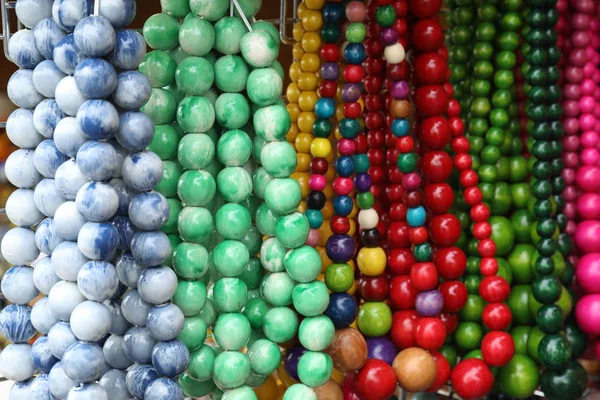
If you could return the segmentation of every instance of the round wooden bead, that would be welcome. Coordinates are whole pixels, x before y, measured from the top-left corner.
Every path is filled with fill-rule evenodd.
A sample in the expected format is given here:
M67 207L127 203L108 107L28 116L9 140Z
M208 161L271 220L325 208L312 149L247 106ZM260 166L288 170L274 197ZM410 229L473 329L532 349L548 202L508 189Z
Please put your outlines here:
M435 379L437 371L437 366L434 358L426 351L422 349L413 347L403 350L396 356L392 365L400 385L405 390L411 392L418 392L426 390L432 384Z
M396 43L390 46L386 46L384 50L384 56L388 63L393 64L398 64L405 60L405 49L400 43Z
M348 328L336 331L335 336L327 351L332 358L335 368L343 372L359 370L363 366L367 359L367 344L361 333L355 329L351 328Z

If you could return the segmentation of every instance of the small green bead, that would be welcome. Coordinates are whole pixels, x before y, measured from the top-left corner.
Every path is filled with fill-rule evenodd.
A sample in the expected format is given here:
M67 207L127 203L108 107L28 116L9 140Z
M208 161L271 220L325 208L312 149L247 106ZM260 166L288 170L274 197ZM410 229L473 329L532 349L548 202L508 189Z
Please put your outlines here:
M253 70L248 77L247 84L247 92L248 96L252 102L262 107L274 104L281 98L283 89L283 81L275 69L271 68L261 68Z
M217 155L220 162L226 166L243 166L250 158L252 150L252 141L248 135L243 130L235 129L224 132L218 141L217 150Z
M210 52L215 43L216 37L215 30L210 22L204 19L196 17L192 17L185 20L181 26L179 34L179 42L183 50L190 56L204 56Z
M382 27L391 27L395 23L396 19L396 12L393 6L389 5L385 6L380 6L376 8L376 12L375 17L378 24Z
M286 390L282 400L318 400L317 396L313 390L309 387L303 384L295 384L286 389Z
M289 341L296 335L298 328L298 317L289 307L276 307L271 309L267 312L263 322L264 324L263 329L267 338L277 343L283 343Z
M346 32L346 39L351 43L362 43L366 35L366 27L364 23L360 22L351 22L348 26Z
M156 191L162 193L166 198L177 196L177 187L178 181L182 173L182 169L179 163L174 161L163 161L163 175L160 182L155 188Z
M205 94L211 87L214 81L214 71L212 65L205 59L201 57L188 57L180 63L175 72L175 79L179 90L189 96L200 96Z
M191 352L198 349L203 345L206 335L207 326L203 319L199 316L195 316L193 317L185 318L183 328L177 338L182 341Z
M194 134L188 134L183 137L179 143L178 150L178 159L183 168L197 170L206 168L211 162L215 153L215 144L207 134L199 133Z
M248 290L244 282L237 278L220 278L215 284L213 288L213 296L216 307L223 312L240 312L246 303Z
M171 301L180 308L186 317L190 317L198 315L206 303L207 297L207 292L205 284L200 281L179 281L177 287L176 291Z
M178 183L177 193L182 202L187 206L202 207L207 207L214 198L216 191L216 183L214 179L209 173L204 170L189 170L182 174Z
M271 66L277 59L279 54L279 43L274 39L270 33L259 30L246 33L241 39L240 44L240 50L243 58L249 65L255 68L262 68Z
M224 351L216 357L214 365L214 380L221 388L226 389L235 388L241 386L247 378L250 372L250 361L246 355L237 351Z
M249 211L241 205L237 204L225 204L219 208L215 215L216 228L220 235L227 239L241 239L247 234L251 226L251 219Z
M275 371L279 365L281 360L281 353L278 346L270 340L264 339L259 339L249 346L247 353L250 363L252 372L259 375L269 375Z
M265 191L266 187L274 178L266 172L266 171L262 166L254 172L253 177L253 191L256 196L260 199L265 199Z
M294 306L299 313L304 316L316 316L323 313L329 304L329 293L326 285L320 281L315 281L308 283L300 283L295 286L292 293L292 297Z
M333 364L331 358L327 353L309 351L302 355L298 363L298 375L301 381L308 386L313 387L317 387L325 384L330 379L333 368Z
M269 174L277 178L285 178L290 176L295 170L297 166L297 159L294 147L288 141L277 141L266 144L261 151L261 164Z
M204 345L190 353L190 358L188 367L186 374L195 379L201 381L213 378L215 360L217 355L214 349L208 345Z
M248 301L244 310L244 314L247 318L251 326L254 330L262 329L264 324L265 317L270 308L269 304L265 300L261 298L255 298Z
M413 253L417 262L424 262L429 261L431 260L432 252L431 245L427 244L429 243L423 243L425 244L416 245L413 250Z
M269 106L260 108L254 113L253 121L255 130L258 136L267 141L271 141L282 140L288 132L291 126L291 120L287 109L281 103Z
M189 243L182 243L175 248L173 258L173 267L178 276L184 279L195 280L200 279L208 271L209 265L209 257L208 252L205 247L199 244Z
M146 22L143 27L143 34L147 44L153 49L169 51L178 45L179 38L178 40L180 26L178 20L174 17L170 15L162 13L152 15Z
M288 214L294 211L300 205L302 198L301 188L298 182L291 178L284 178L282 179L275 179L268 182L264 194L264 198L266 203L269 208L279 214Z
M243 314L237 313L226 313L219 316L215 324L213 335L215 341L221 349L228 351L237 351L244 347L250 338L251 327L247 319Z
M288 248L296 248L301 246L305 243L309 233L310 227L307 218L302 213L294 212L294 213L281 217L277 222L275 231L275 235L284 246Z
M404 153L399 156L397 161L397 165L401 172L406 173L412 172L415 170L417 161L416 156L414 153Z
M332 264L328 266L325 272L325 282L329 290L337 293L341 293L345 292L351 288L354 283L354 271L350 265L346 263L341 264Z
M153 88L151 94L150 98L146 104L141 109L141 111L147 114L155 125L171 124L175 119L177 104L175 98L172 93L165 89L159 88Z
M247 28L241 18L235 17L223 17L214 26L216 37L214 48L220 53L227 55L236 54L240 52L240 43L243 36L248 32Z
M208 209L201 207L184 207L180 213L178 222L180 235L186 241L196 243L201 243L208 239L210 236L214 227L213 217Z
M218 98L215 104L215 110L216 118L220 125L227 129L237 129L241 128L248 123L250 116L250 107L245 96L239 93L223 93Z
M256 225L259 230L263 235L268 236L275 236L277 224L280 218L280 216L269 208L264 202L258 208L256 214Z
M248 250L244 244L235 240L224 240L215 247L213 251L213 262L218 272L222 275L228 277L235 277L241 274L247 265L250 257Z
M287 253L284 259L285 268L290 277L296 281L302 283L306 283L314 281L320 273L322 268L322 260L317 250L310 246L304 245Z
M181 127L185 132L196 133L203 133L208 131L213 126L215 119L215 109L208 99L204 97L194 96L186 97L179 105L177 109L177 121Z
M286 272L268 273L262 280L260 287L262 297L271 304L277 307L292 305L292 292L295 286L295 282Z
M245 283L249 290L253 290L259 288L260 283L264 275L264 270L262 267L258 258L251 258L248 263L246 267L238 277Z
M229 0L190 0L189 3L192 12L200 17L212 22L216 21L220 19L225 16L229 8L230 4Z
M257 400L257 394L253 391L252 387L248 385L249 386L243 386L230 390L224 392L220 400ZM250 372L250 377L252 374ZM248 381L249 377L246 382Z
M166 51L155 50L148 53L139 67L140 71L146 76L154 88L160 88L169 85L175 81L175 72L177 65L174 59Z
M155 128L155 133L152 141L147 149L155 153L163 160L168 160L174 158L177 154L177 149L180 137L172 125L157 125Z
M392 316L389 308L385 303L375 302L367 302L360 307L357 319L359 329L365 336L382 336L388 333L391 327Z
M179 376L178 381L182 388L186 396L195 397L202 397L212 392L216 389L214 381L212 379L208 379L203 381L196 380L191 377L186 373Z
M170 198L167 199L169 206L169 217L161 229L164 232L168 234L178 234L178 216L183 207L177 199Z
M370 192L363 192L365 193L360 193L356 195L357 200L357 204L359 208L363 210L373 208L374 204L374 197L372 193Z
M217 60L215 64L215 84L222 92L241 92L246 89L247 82L249 74L249 69L243 58L237 55L224 55Z
M252 179L247 171L241 167L226 167L217 175L217 186L220 193L227 202L239 203L247 199L251 195L252 189Z
M269 272L281 272L285 270L284 260L288 250L285 248L277 238L271 237L264 241L261 246L260 255L260 261L262 266Z
M332 321L327 316L322 315L318 316L305 318L301 323L299 327L299 333L298 335L300 343L309 351L323 351L330 346L335 335L335 327Z

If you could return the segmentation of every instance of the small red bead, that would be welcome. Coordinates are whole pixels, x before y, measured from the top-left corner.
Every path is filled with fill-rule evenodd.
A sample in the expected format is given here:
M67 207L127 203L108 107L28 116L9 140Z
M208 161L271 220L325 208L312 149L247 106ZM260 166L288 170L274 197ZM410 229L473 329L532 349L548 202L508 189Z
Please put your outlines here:
M352 178L342 177L337 176L334 180L332 186L334 192L338 195L343 195L348 196L353 190L353 182Z
M463 275L466 269L467 262L467 258L464 252L458 247L450 246L452 247L443 247L436 251L433 256L433 261L438 269L440 276L444 279L458 279Z
M465 137L456 137L452 139L451 144L452 150L456 153L467 153L470 149L470 144L467 138Z
M409 7L412 14L421 19L430 18L436 16L441 8L442 4L442 0L408 0Z
M379 26L376 33L374 36L375 39L368 40L365 46L366 53L368 57L379 57L383 54L384 48L383 44L379 41Z
M410 246L409 232L410 227L406 221L392 221L388 227L387 234L388 241L390 246L394 247L398 247L405 248Z
M472 231L473 235L476 239L481 240L490 238L492 233L492 229L491 225L488 221L484 221L482 222L478 222L473 225Z
M378 148L372 148L368 150L367 155L369 159L371 165L380 166L385 164L386 158L386 153L384 149Z
M387 75L388 79L394 82L406 79L409 71L409 65L404 60L402 63L396 64L391 64L393 65L388 64Z
M406 44L402 42L406 40L406 38L404 37L407 33L408 29L408 25L406 20L404 19L397 19L394 23L393 27L396 31L400 37L398 41L399 42L406 48Z
M369 174L371 178L372 184L377 185L383 183L385 180L385 170L381 167L370 167L368 171Z
M465 202L470 206L472 206L479 203L483 200L483 195L480 189L476 186L465 189L464 194Z
M357 154L361 154L366 153L368 149L367 136L365 133L360 133L353 139L356 147L356 150Z
M459 311L463 308L467 301L468 297L468 291L464 283L454 280L444 281L438 288L443 297L444 303L444 311L450 313L455 313Z
M446 330L443 322L437 318L421 318L417 323L415 335L417 344L420 347L426 350L437 350L442 347L446 338Z
M502 302L506 300L510 293L510 286L507 281L503 278L499 276L490 276L484 278L481 282L479 288L479 293L482 298L488 303L497 302Z
M361 105L357 102L352 102L350 103L345 103L343 107L343 111L344 115L346 118L357 119L362 113L362 109Z
M396 275L408 275L410 272L410 267L415 263L415 259L413 253L410 248L394 248L389 251L387 255L387 267L391 274Z
M480 241L479 242L477 247L478 251L478 252L481 257L494 257L496 253L496 246L493 240L489 239L484 239Z
M474 399L486 396L492 389L494 382L494 376L487 365L484 361L476 358L465 359L459 362L452 371L451 376L451 382L454 389L459 396L465 399Z
M367 137L368 145L371 148L383 147L385 143L385 136L383 131L381 130L371 130L367 133Z
M399 275L391 278L390 283L390 292L389 290L390 303L393 309L401 310L404 309L414 309L416 298L418 291L413 285L408 275Z
M409 237L411 242L415 245L421 244L425 243L428 239L428 233L427 229L423 226L421 227L412 228L409 232Z
M383 127L384 123L384 117L382 113L377 111L371 111L373 112L368 112L365 116L365 125L369 130L374 129L379 129Z
M462 170L459 177L460 183L462 187L466 188L474 186L478 184L479 180L478 174L474 171L470 169L466 169L468 170Z
M448 361L444 355L436 351L430 351L436 362L436 376L434 381L431 385L427 390L427 392L434 393L441 389L442 387L446 385L451 373L451 367Z
M459 320L457 315L453 313L445 313L445 312L440 314L439 318L444 324L446 328L447 334L452 334L456 330L458 326Z
M404 174L399 170L395 164L388 167L388 171L387 172L389 181L393 183L401 183Z
M515 351L515 345L512 336L506 332L496 331L492 331L485 335L481 343L481 350L484 361L489 365L496 367L504 367L512 358Z
M337 92L337 81L323 80L321 83L319 90L320 97L334 98Z
M312 173L317 174L324 175L327 173L328 169L328 161L324 158L314 158L311 162L311 169Z
M362 299L366 301L383 301L387 300L389 293L389 287L390 287L388 279L386 275L372 276L368 276L361 274L357 283L357 288Z
M374 75L369 75L364 78L363 82L363 86L366 92L369 93L379 93L383 85L383 80L380 76Z
M393 3L394 8L395 8L397 18L398 17L402 17L406 16L408 9L408 4L406 0L398 0Z
M384 108L384 104L382 96L378 93L374 94L367 94L364 98L365 102L365 106L368 111L379 111L383 109Z
M396 147L400 152L401 153L408 153L414 151L415 146L414 139L410 136L403 136L405 137L400 137L396 142Z
M472 159L470 155L466 153L462 153L460 154L456 154L453 161L454 166L460 171L471 168L472 164Z
M461 107L459 102L455 99L450 99L448 105L448 107L447 114L449 118L457 118L460 120L459 116L461 111Z
M320 53L322 58L324 62L337 62L339 58L340 54L339 46L335 44L326 43L321 47L321 51Z
M471 218L473 222L479 222L486 221L488 220L490 216L490 212L489 208L486 204L482 203L473 205L470 211L470 218Z
M387 186L386 190L388 197L391 202L397 202L402 200L404 195L405 191L403 186L398 184L393 184Z
M415 336L417 324L419 317L416 311L411 309L412 310L405 310L394 312L392 316L392 325L390 337L394 343L400 350L416 346L416 338Z
M420 291L424 291L433 289L437 286L438 282L438 273L436 268L434 264L430 262L419 262L421 263L416 263L411 267L410 276L411 281L413 285L416 289Z
M330 225L331 229L334 234L345 234L349 232L350 228L350 222L348 218L343 216L333 216L330 221Z
M418 191L412 191L414 192L409 192L405 194L404 199L405 202L408 207L411 208L421 205L422 201L422 197L420 192Z
M346 83L359 83L363 80L364 76L364 68L360 65L345 65L343 72L343 78Z
M453 137L459 137L463 135L464 135L464 123L462 119L458 117L452 117L448 119L450 131Z
M361 369L354 377L354 383L356 388L363 398L371 400L384 400L388 399L393 395L397 388L397 380L396 375L392 367L385 362L377 359L372 358L367 360L365 364Z
M499 265L496 259L492 257L485 257L480 260L480 273L484 276L495 276L497 273L499 269Z
M389 213L391 219L397 221L405 221L406 219L407 209L408 209L407 205L402 202L397 202L392 204L390 208Z
M490 330L503 330L507 329L510 325L512 321L512 314L510 308L506 304L502 303L490 303L485 306L482 312L482 321L486 327Z

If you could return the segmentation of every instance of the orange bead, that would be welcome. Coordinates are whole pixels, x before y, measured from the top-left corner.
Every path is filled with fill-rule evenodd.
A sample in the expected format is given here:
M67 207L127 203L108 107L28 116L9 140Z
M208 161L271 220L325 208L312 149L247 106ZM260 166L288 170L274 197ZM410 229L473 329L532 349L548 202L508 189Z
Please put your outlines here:
M306 32L301 22L297 22L294 26L293 28L292 35L295 41L297 42L301 42L303 36ZM298 8L299 13L300 12L300 8Z
M299 184L301 188L302 197L305 198L310 192L309 184L308 184L310 176L309 173L305 172L297 172L299 171L292 173L291 177L296 180Z
M307 10L302 12L302 16L299 16L301 20L304 29L309 32L315 32L320 31L323 25L323 17L321 12L312 10Z
M302 44L300 43L295 43L292 48L292 56L294 60L300 60L305 53L302 47Z
M298 5L297 10L297 17L301 19L306 11L308 10L308 8L305 2L302 2Z
M289 71L290 79L295 82L297 81L299 76L302 71L301 65L299 61L294 61L291 65Z
M320 10L324 7L325 1L323 0L305 0L304 3L306 5L307 9L314 10Z
M267 379L262 385L258 387L253 389L258 399L259 400L271 400L277 396L277 383L275 378L271 374Z
M325 220L328 220L332 218L333 214L333 206L332 202L328 200L328 201L325 202L325 206L324 207L321 211Z
M300 133L296 138L295 143L295 147L297 152L302 153L309 153L311 144L314 138L313 134L307 133Z
M297 83L293 82L289 84L286 90L286 95L288 103L297 103L298 101L299 96L301 92Z

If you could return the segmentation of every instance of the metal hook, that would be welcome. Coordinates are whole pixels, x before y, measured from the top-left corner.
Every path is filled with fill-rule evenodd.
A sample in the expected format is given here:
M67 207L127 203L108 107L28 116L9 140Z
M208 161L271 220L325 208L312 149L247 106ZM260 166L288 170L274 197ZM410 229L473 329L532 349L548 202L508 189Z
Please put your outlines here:
M286 45L294 44L294 37L288 38L286 30L286 25L288 20L287 15L287 0L280 0L280 9L279 28L280 38L282 43ZM297 19L297 12L298 0L293 0L293 23L295 23Z
M3 51L5 56L7 60L12 61L9 55L8 48L8 44L12 34L10 26L10 20L9 9L12 9L16 7L16 1L0 0L0 7L2 30L2 34L0 38L3 40Z

